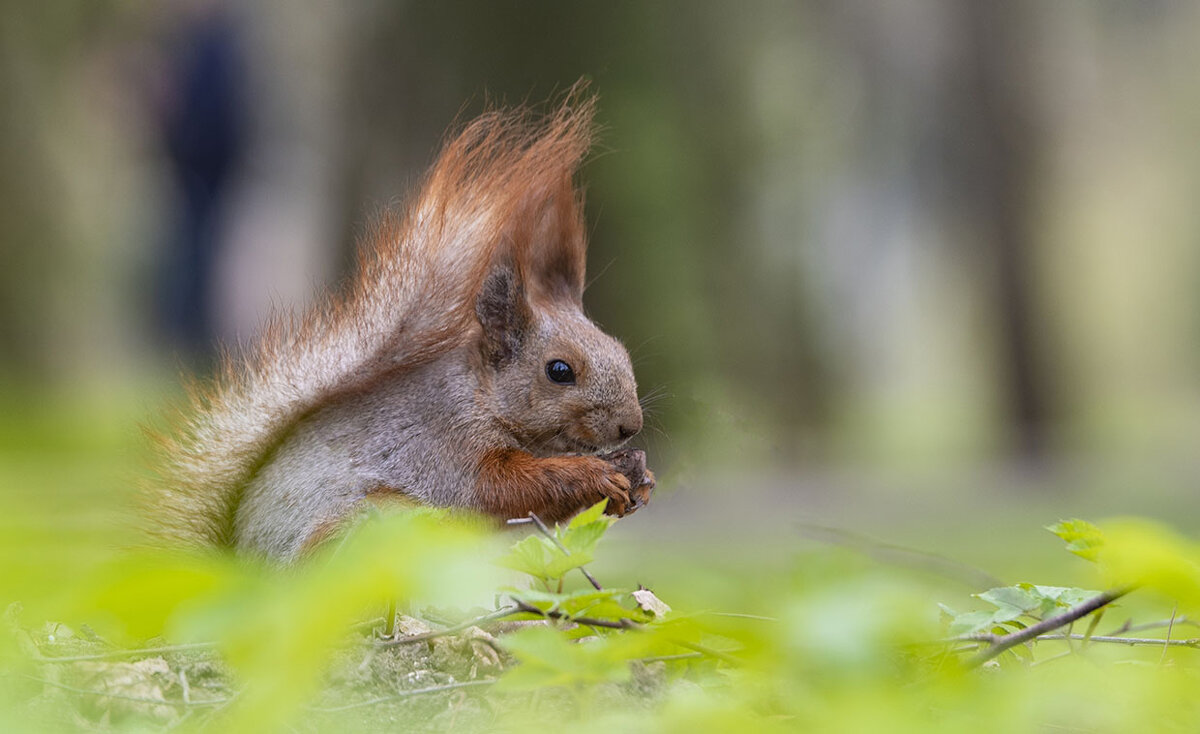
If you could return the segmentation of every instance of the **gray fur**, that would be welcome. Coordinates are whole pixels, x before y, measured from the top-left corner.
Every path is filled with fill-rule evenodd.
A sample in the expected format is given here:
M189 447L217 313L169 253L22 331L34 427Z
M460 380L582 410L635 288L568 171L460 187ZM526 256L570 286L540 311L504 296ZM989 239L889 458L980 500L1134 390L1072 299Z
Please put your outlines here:
M352 513L368 494L381 491L402 493L428 505L475 508L479 457L496 448L519 448L538 456L607 451L626 441L619 428L641 429L641 413L631 366L625 349L573 308L561 308L538 317L517 352L497 368L484 357L487 339L452 351L431 362L344 397L300 420L247 485L234 517L234 542L239 550L287 562L294 560L317 530ZM576 386L552 384L543 372L546 361L559 358L570 361L580 377Z

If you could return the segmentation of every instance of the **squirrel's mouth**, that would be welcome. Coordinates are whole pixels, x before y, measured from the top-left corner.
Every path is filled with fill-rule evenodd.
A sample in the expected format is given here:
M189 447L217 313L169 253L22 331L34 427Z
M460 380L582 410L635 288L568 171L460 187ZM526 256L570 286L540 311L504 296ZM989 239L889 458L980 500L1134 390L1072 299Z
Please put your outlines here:
M560 434L548 440L540 442L531 452L537 455L553 456L558 455L572 455L587 456L596 455L608 450L610 448L564 434Z
M563 452L567 454L588 455L598 455L614 451L620 448L626 444L629 440L622 440L616 443L602 444L596 444L569 437L563 436L563 442L566 446Z

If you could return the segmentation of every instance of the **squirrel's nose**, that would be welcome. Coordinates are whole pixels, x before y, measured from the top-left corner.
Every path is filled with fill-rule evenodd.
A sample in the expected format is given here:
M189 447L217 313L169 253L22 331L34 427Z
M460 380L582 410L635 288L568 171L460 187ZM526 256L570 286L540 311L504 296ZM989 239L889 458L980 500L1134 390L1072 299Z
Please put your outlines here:
M641 430L643 423L642 416L640 414L628 417L619 425L618 430L620 440L625 440L635 435Z

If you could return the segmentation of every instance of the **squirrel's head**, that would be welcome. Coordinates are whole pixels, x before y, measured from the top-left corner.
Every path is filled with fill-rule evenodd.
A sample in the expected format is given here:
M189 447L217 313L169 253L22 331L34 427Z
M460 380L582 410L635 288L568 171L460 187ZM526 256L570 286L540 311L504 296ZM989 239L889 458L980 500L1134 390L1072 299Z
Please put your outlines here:
M547 299L525 287L521 275L511 265L500 265L489 274L476 301L476 314L482 328L481 347L483 366L493 390L500 417L527 450L536 455L593 454L615 449L641 430L643 418L630 358L624 346L592 323L573 299Z

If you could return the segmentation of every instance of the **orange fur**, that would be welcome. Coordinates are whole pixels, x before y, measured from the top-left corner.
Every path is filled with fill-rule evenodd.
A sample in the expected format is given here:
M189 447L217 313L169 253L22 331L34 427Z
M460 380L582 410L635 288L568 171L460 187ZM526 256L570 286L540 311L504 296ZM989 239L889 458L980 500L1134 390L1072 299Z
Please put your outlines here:
M511 260L534 287L530 297L541 303L564 300L579 304L582 295L586 246L580 197L572 181L591 140L592 100L577 86L558 109L543 119L526 109L487 112L449 139L415 197L402 212L385 216L360 245L358 274L343 295L324 297L302 318L283 313L272 318L260 340L237 358L227 356L212 382L189 384L189 396L171 434L158 437L159 461L146 512L158 536L173 543L229 544L233 518L244 486L297 421L338 395L364 389L385 376L419 365L461 345L479 333L472 306L491 265L501 258Z
M533 512L548 523L566 520L581 509L608 497L610 514L623 515L629 500L630 481L608 462L593 456L566 456L539 458L515 448L492 451L480 462L480 485L477 500L480 510L499 519L523 517Z

